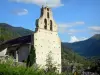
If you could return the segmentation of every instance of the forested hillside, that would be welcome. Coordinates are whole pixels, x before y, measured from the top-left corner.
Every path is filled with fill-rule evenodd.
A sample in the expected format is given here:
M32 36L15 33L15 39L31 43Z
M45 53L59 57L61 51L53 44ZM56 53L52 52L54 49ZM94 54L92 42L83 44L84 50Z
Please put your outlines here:
M8 24L4 23L0 23L0 42L1 42L15 38L22 36L28 35L33 33L33 31L26 29L25 29L21 27L14 27Z

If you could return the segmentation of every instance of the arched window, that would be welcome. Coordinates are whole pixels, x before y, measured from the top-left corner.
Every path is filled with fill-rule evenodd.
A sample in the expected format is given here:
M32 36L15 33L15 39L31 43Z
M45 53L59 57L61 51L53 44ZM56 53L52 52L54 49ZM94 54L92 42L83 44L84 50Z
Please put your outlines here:
M52 20L50 20L50 29L52 32L53 27L52 29Z
M45 23L44 28L45 29L47 29L47 19L44 19L44 25Z
M49 18L49 12L47 12L47 18Z
M49 11L49 8L47 8L47 11Z

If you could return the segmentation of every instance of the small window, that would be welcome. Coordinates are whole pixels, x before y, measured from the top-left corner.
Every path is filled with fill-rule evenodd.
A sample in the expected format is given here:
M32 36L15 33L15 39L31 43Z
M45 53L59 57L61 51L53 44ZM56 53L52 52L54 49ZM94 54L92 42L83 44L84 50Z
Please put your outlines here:
M47 29L47 19L44 19L44 25L45 23L44 28L45 29Z
M50 29L52 32L52 20L50 20Z
M47 12L47 18L49 18L49 12Z

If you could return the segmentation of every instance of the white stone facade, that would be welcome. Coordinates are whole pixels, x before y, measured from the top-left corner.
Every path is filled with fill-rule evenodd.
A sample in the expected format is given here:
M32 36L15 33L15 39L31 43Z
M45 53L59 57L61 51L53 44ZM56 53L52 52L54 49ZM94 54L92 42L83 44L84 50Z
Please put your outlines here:
M39 19L37 19L36 24L36 29L34 35L34 47L36 51L36 62L37 64L45 67L46 63L47 56L49 52L53 52L52 53L53 62L52 63L56 64L56 67L60 74L61 72L61 41L58 35L58 33L57 24L54 22L51 9L47 7L42 7L41 10L41 15Z
M6 52L7 52L7 48L6 48L0 52L0 56L5 56Z

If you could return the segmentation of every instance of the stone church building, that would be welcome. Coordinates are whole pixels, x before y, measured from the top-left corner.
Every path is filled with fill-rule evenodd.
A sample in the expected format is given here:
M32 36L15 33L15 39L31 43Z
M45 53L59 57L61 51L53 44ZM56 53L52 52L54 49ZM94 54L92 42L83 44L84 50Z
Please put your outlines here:
M30 52L30 48L32 44L33 45L35 49L36 59L36 64L37 64L44 67L45 68L47 56L50 51L53 54L51 55L53 59L52 62L53 63L54 63L57 68L58 71L61 72L61 41L58 35L58 29L57 25L54 20L53 17L52 12L50 8L46 6L47 7L42 7L41 10L40 18L36 20L36 25L35 32L31 35L29 35L25 36L10 40L1 44L0 47L1 53L2 55L2 51L4 52L7 52L3 54L12 55L17 61L22 62L26 60ZM2 50L6 50L7 51L4 51Z

